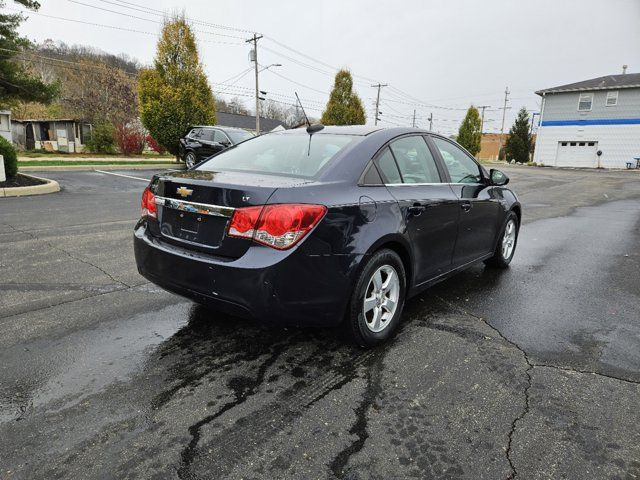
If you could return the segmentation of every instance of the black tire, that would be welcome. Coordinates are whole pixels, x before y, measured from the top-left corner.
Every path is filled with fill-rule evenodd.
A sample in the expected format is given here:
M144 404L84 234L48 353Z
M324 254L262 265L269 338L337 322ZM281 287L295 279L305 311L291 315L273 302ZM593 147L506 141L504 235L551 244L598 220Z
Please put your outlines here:
M362 347L372 347L385 341L390 337L400 321L406 294L406 276L403 264L397 253L387 248L374 253L369 259L362 270L355 285L348 307L346 315L346 330L355 343ZM392 270L397 274L398 286L398 296L393 313L389 312L386 305L395 293L381 291L374 310L365 311L365 294L375 297L375 284L373 279L375 272L380 272L383 282L388 279ZM378 310L382 312L380 316L379 331L373 331L375 324L376 315ZM367 292L368 287L374 289ZM387 319L383 320L385 314Z
M187 168L187 169L191 168L197 163L197 159L195 153L191 151L190 151L185 154L184 160Z
M519 224L517 215L511 210L507 215L507 217L505 221L499 238L493 256L484 262L487 266L504 269L508 267L512 260L516 250L519 233ZM505 257L503 250L503 243L507 229L512 221L515 234L515 238L513 240L513 245L509 254Z

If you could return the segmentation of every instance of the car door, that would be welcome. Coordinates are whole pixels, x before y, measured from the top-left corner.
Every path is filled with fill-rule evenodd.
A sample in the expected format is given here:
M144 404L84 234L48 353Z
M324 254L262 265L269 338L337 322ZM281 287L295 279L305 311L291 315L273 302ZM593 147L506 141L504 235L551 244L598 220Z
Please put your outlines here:
M450 185L457 198L460 209L460 219L458 227L458 233L454 255L454 266L459 266L476 260L493 251L498 227L500 207L499 200L492 195L493 189L486 180L482 168L471 156L460 147L448 140L437 136L431 136L430 140L434 146L439 159L449 175Z
M417 285L443 274L451 269L452 259L457 232L457 224L460 213L457 198L447 183L443 182L444 172L440 170L434 157L422 135L412 135L397 138L381 151L376 160L378 168L384 178L388 190L397 201L405 221L408 235L413 248L415 273L414 277Z
M220 149L216 149L214 140L215 136L215 129L211 128L202 128L201 133L199 139L201 145L200 150L196 152L199 161L209 157L214 154L221 150Z

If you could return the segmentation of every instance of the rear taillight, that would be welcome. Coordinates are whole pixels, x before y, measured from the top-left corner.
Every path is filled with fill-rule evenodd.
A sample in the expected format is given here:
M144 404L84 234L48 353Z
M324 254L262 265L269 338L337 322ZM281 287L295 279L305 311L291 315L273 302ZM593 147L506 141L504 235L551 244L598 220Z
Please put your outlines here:
M278 204L262 206L239 208L235 210L229 226L228 236L252 239L257 242L281 250L288 249L297 243L322 219L326 212L326 207L322 205L296 204Z
M141 214L143 217L148 216L153 218L157 218L157 208L155 198L155 196L148 187L143 191L141 205L142 210Z

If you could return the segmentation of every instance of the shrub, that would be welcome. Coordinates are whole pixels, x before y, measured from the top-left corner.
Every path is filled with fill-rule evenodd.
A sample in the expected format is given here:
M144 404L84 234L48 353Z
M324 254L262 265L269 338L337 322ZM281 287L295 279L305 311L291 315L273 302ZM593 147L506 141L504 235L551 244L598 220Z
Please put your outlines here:
M91 138L86 143L87 150L93 153L100 153L109 154L114 153L114 148L115 140L114 142L115 129L110 123L101 123L94 127L91 133Z
M3 155L4 159L4 166L7 179L8 178L13 178L17 173L18 169L17 160L17 156L16 151L13 145L7 140L3 137L0 136L0 155Z
M150 149L161 155L165 153L166 153L166 149L155 140L151 135L147 135L146 140L146 142Z
M142 154L145 146L145 134L141 127L130 122L130 123L117 125L115 129L115 139L118 147L121 153L126 156L133 155L133 154L138 155Z

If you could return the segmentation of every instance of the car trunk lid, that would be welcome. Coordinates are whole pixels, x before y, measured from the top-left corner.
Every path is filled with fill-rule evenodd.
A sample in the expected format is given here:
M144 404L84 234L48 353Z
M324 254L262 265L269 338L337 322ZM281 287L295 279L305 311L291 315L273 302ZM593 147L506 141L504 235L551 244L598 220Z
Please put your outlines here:
M293 187L306 183L303 179L288 177L236 172L216 172L192 170L184 172L170 172L157 176L154 180L154 190L158 207L157 222L152 222L151 233L169 242L188 248L230 258L237 258L243 255L252 243L247 240L227 236L229 222L236 208L252 206L265 205L273 193L279 188Z

